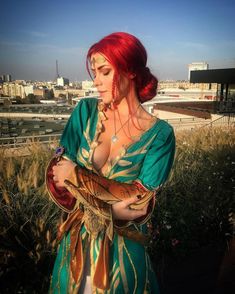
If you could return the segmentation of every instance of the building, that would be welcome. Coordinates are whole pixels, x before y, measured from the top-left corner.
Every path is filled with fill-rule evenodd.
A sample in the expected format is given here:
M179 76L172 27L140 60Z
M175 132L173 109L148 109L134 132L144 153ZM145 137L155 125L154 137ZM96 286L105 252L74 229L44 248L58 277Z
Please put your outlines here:
M16 97L18 96L22 98L25 98L25 93L24 86L20 84L12 83L4 83L2 87L2 91L4 96L12 97Z
M57 80L57 85L60 86L64 87L65 85L69 85L69 79L62 77L58 77Z
M12 80L12 78L10 74L7 74L6 77L6 82L11 82Z
M202 70L208 70L209 68L209 64L206 62L194 62L188 65L188 80L190 80L190 75L191 71Z
M28 85L24 87L26 97L27 96L30 94L34 94L34 86L32 85Z
M210 70L192 71L191 74L190 78L190 82L195 83L217 83L218 85L217 96L217 108L219 112L230 112L234 113L235 111L235 68L228 68L226 69L214 69Z
M12 78L10 74L6 74L8 75L1 75L0 78L2 81L3 82L11 82L12 80Z
M93 88L93 81L87 80L83 81L82 82L82 89L86 90L90 90L90 88Z

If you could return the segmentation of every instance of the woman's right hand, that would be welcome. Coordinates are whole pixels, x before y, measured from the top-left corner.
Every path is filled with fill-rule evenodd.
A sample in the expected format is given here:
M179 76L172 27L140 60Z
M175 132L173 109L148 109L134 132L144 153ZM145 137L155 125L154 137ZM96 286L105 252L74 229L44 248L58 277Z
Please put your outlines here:
M134 220L142 216L146 215L148 206L148 204L143 208L138 210L130 208L130 205L135 203L139 201L140 200L139 198L135 196L136 197L131 197L127 199L120 201L112 205L112 209L113 219L120 220L125 220L129 221L130 220Z

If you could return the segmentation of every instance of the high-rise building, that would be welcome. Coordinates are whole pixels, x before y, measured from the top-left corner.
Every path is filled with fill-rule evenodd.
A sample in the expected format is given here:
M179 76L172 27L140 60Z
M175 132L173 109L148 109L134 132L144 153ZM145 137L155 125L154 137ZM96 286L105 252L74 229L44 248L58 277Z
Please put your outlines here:
M57 78L57 84L58 86L62 86L69 85L69 79L61 77Z
M190 75L191 71L200 70L205 70L209 69L209 64L206 62L194 62L188 65L188 80L190 80Z
M12 80L12 78L10 74L4 75L4 74L0 76L0 78L2 81L3 82L11 82Z
M6 77L6 82L11 82L12 80L12 78L10 74L7 74Z

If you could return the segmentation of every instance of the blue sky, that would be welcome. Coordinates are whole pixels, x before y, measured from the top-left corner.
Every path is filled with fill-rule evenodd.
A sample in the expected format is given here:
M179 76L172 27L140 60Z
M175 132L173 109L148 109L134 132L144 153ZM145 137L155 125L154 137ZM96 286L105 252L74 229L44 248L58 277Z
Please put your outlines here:
M218 68L235 67L235 0L229 0L199 0L195 1L177 0L172 1L146 0L65 0L40 0L1 1L0 31L0 74L12 74L14 79L44 80L53 80L56 74L55 70L56 58L59 62L59 72L61 76L68 77L71 81L88 79L85 67L85 58L88 48L94 43L104 36L115 31L125 31L135 35L141 40L148 52L148 64L150 68L160 79L187 79L187 65L192 62L201 61L208 61L210 68Z

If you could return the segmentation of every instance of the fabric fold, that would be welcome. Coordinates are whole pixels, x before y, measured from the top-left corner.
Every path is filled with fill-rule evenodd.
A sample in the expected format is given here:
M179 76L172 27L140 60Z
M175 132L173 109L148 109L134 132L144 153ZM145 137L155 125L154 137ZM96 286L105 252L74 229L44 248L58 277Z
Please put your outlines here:
M71 255L70 268L73 279L77 285L80 285L82 278L84 266L82 239L80 234L81 226L84 224L91 238L96 238L100 233L104 233L93 278L93 285L98 288L104 290L109 288L109 251L110 243L113 239L114 231L119 234L139 243L146 245L148 240L145 235L135 230L129 230L126 228L135 222L129 222L122 225L113 223L112 212L112 204L127 198L139 195L143 195L137 204L130 207L132 209L141 209L149 202L153 202L154 192L141 189L137 186L128 184L121 183L101 177L83 168L76 166L65 181L66 188L57 188L53 181L52 167L59 161L53 157L46 170L46 183L49 194L57 205L64 210L69 213L67 219L59 226L57 239L61 240L66 233L70 232L71 243L70 248ZM152 211L152 205L148 211L149 215ZM143 220L149 219L150 215L147 217L144 216Z

